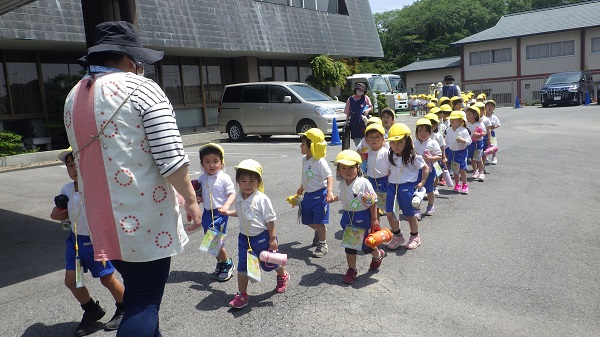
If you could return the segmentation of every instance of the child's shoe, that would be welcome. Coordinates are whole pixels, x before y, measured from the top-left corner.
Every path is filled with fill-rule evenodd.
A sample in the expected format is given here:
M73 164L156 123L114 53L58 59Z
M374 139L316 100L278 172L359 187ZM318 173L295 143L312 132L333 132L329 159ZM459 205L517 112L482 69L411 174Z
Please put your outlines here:
M357 271L356 269L348 268L347 272L346 273L343 278L343 282L347 284L351 284L354 283L355 280L357 275Z
M218 262L215 270L211 275L211 277L219 281L219 282L223 282L227 281L232 278L234 270L235 270L235 266L232 260L230 258L228 261L220 262Z
M445 186L446 184L446 182L444 178L441 178L439 181L439 185L441 186Z
M388 249L393 250L397 249L399 247L404 244L405 240L401 233L397 235L394 235L392 239L388 244Z
M491 164L494 165L498 164L497 163L497 158L495 157L493 157Z
M479 171L474 171L473 176L472 174L472 179L475 180L477 180L479 177L479 173L480 175Z
M94 308L89 310L85 310L81 321L77 327L75 333L76 336L84 336L90 333L93 329L94 324L102 318L106 313L104 309L100 306L98 301L94 304Z
M320 243L320 241L312 256L316 258L321 258L325 256L328 252L328 247L327 243Z
M484 182L485 178L485 173L481 173L479 176L478 181L480 182Z
M432 216L434 212L434 205L428 205L426 211L425 215Z
M121 319L122 321L124 311L122 302L118 304L116 304L116 309L115 313L111 319L105 324L104 330L107 331L113 331L118 329L120 325Z
M249 298L248 294L243 294L239 292L235 295L235 296L233 300L229 302L229 306L233 308L239 309L244 307L247 306Z
M422 220L422 216L420 210L416 209L415 212L415 216L419 221Z
M435 188L434 190L434 194L435 196L439 196L439 192L438 188Z
M468 194L469 188L468 189L468 184L464 184L462 187L461 192L463 194Z
M460 184L456 184L453 190L456 192L460 193L461 191L461 186Z
M408 243L405 246L405 248L410 250L415 249L420 246L421 242L420 238L417 234L416 236L410 236Z
M277 276L277 284L275 290L278 293L282 293L286 291L288 282L290 278L290 276L288 272L286 271L284 276Z
M386 254L385 253L382 249L378 249L380 254L380 256L378 259L374 258L372 258L372 260L370 264L370 270L373 271L377 270L380 266L382 262L382 261Z

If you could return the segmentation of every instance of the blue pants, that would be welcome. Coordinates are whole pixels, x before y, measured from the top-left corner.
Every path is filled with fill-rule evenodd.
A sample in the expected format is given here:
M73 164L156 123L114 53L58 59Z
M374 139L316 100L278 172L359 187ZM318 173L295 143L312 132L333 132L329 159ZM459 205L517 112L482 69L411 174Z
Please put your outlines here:
M365 229L365 237L370 233L371 227L371 219L370 209L365 210L353 212L344 210L341 220L340 224L343 230L348 225L360 228ZM362 251L367 254L373 251L373 249L367 246L363 239L362 246ZM346 254L357 254L353 249L345 248Z
M162 337L159 328L159 312L166 282L169 275L171 258L170 257L148 262L128 262L117 260L112 261L113 265L122 276L125 289L123 302L124 306L124 315L117 333L117 337Z
M327 188L324 188L313 192L309 192L305 193L301 204L302 206L302 212L301 216L302 224L306 225L319 224L329 224L329 204L326 202Z

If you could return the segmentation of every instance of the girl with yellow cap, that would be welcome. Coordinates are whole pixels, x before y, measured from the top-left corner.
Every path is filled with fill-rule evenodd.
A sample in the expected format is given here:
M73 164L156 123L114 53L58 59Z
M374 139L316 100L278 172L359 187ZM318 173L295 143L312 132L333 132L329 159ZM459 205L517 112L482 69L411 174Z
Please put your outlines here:
M248 269L252 267L247 259L258 258L263 251L278 251L278 241L275 227L276 213L269 198L264 193L264 186L262 178L262 167L257 161L250 159L242 160L236 167L236 181L240 192L235 199L235 210L228 210L225 214L239 218L240 224L240 233L238 237L238 292L229 305L234 308L242 308L247 306L249 298L247 291L249 280ZM269 264L261 260L259 268L267 272L275 269L277 276L277 281L275 292L282 293L286 291L290 277L283 265Z
M485 179L484 167L482 159L484 147L484 136L487 135L487 130L485 125L480 120L479 113L481 112L477 106L470 106L467 110L466 114L467 116L467 127L471 133L472 143L467 147L468 151L468 158L471 159L471 163L473 170L472 181L479 181L483 182Z
M417 154L422 156L429 169L430 173L423 187L426 189L428 204L425 215L433 215L434 211L434 202L435 198L434 189L434 181L436 177L436 172L433 165L435 163L442 159L442 151L437 141L431 139L432 133L432 122L427 118L422 118L416 121L416 138L414 143L415 151ZM421 216L420 208L416 208L416 216L419 220Z
M467 148L472 141L470 134L466 126L466 122L461 111L453 111L448 118L450 122L450 127L446 131L446 141L447 145L446 152L446 156L447 160L450 164L450 168L454 175L454 182L455 184L454 191L459 193L468 194L468 189L466 172L467 164ZM459 182L459 178L462 183L462 186Z

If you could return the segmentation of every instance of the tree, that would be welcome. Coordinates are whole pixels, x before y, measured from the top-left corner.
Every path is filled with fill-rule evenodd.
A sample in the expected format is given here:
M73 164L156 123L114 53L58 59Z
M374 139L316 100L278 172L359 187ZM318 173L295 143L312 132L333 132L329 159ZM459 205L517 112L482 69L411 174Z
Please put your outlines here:
M339 61L335 61L328 55L323 54L314 57L309 61L312 68L312 75L307 77L306 82L324 92L329 92L329 88L338 86L343 87L346 82L346 77L351 76L351 71L346 63Z

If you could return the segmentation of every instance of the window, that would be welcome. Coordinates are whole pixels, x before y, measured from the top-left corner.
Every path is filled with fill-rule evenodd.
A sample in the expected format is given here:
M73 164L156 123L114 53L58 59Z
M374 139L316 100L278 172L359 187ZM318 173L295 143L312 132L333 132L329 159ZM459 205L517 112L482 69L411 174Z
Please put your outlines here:
M502 49L484 50L485 51L471 52L469 54L469 63L471 66L476 65L480 65L496 63L501 63L512 62L512 48L500 48Z
M198 105L202 103L201 91L200 78L200 70L199 65L195 64L183 64L181 68L183 77L183 88L185 100L186 105ZM195 63L193 62L184 62L187 63Z
M233 83L233 73L230 59L216 58L202 58L202 76L204 84L205 96L205 103L208 105L217 105L221 97L225 85Z
M529 60L543 59L547 58L569 56L575 56L575 51L574 40L567 41L562 41L549 43L539 44L530 45L526 46L526 59Z
M277 81L286 81L285 69L285 65L284 61L275 60L273 68L274 72L274 80Z
M281 5L285 5L289 6L321 11L331 13L348 15L347 8L344 0L254 0L260 2L266 2Z
M275 86L271 85L273 86L269 86L269 103L283 103L285 95L286 96L292 96L290 92L286 89L283 87L279 86Z
M242 95L242 102L253 103L267 103L267 85L250 85L244 87Z
M241 102L241 99L242 91L244 87L242 86L234 86L226 89L222 100L223 103L237 103Z
M183 105L184 103L180 69L179 63L179 59L176 57L165 57L164 59L162 68L163 72L164 90L167 96L173 105Z
M591 39L591 52L594 53L600 53L600 37L596 37Z
M9 109L8 94L6 89L7 87L5 84L5 77L4 68L0 62L0 115L4 115L9 114Z
M6 66L8 78L8 86L10 90L10 94L12 99L13 110L13 114L41 114L42 110L41 97L35 54L31 53L12 53L6 52Z
M85 70L78 64L74 63L64 63L64 60L77 59L75 56L69 57L65 55L49 54L42 54L39 58L45 62L41 64L42 70L42 79L44 86L46 101L46 107L49 116L62 116L64 111L64 104L66 97L71 90L85 74Z

